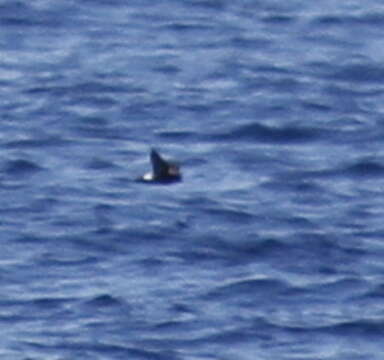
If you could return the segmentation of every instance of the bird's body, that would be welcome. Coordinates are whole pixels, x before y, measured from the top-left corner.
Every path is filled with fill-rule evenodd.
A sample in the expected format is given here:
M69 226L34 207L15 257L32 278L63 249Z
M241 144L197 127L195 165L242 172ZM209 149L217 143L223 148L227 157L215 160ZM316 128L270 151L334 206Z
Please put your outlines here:
M148 173L144 175L137 180L143 182L165 183L163 184L181 181L182 177L181 178L180 168L177 164L164 160L159 154L156 150L152 149L150 155L151 162L152 166L152 173Z

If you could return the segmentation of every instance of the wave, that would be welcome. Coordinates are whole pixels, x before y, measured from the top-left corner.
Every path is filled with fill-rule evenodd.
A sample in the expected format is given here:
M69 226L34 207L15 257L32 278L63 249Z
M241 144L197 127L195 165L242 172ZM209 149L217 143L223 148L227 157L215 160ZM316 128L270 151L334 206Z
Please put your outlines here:
M6 174L14 176L24 175L28 175L27 174L31 175L44 169L39 165L32 161L30 161L22 159L18 159L16 160L8 160L5 164L3 168L3 170Z
M230 140L237 141L254 141L278 143L295 143L312 142L318 139L324 138L327 133L327 131L323 129L317 129L313 127L301 127L287 126L273 127L260 124L255 122L226 129L225 132L213 134L210 138L220 141L226 141Z

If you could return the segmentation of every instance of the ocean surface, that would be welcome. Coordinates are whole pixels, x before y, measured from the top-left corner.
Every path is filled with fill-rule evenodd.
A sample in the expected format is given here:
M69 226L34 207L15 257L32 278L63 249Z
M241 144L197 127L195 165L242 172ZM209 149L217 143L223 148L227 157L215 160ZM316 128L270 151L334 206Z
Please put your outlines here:
M322 1L232 0L55 0L3 0L0 4L0 290L0 359L5 360L96 360L107 359L162 360L384 360L384 6L381 0ZM183 182L166 185L136 183L135 179L150 170L149 152L152 147L182 165Z

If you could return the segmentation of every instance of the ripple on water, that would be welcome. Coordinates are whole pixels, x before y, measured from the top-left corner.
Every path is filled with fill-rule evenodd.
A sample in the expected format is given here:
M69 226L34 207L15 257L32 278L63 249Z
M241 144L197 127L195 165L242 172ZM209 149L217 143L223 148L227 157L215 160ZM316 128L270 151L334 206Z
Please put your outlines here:
M318 129L311 127L296 127L292 126L288 127L273 127L254 122L252 123L242 125L238 125L234 128L225 130L227 131L213 135L211 136L217 140L222 140L229 141L227 140L240 141L258 141L276 143L276 144L281 143L312 142L324 137L324 130Z
M15 160L8 160L5 164L3 168L6 173L7 174L11 176L18 176L23 175L23 176L27 175L31 175L44 169L36 163L32 161L21 159L17 159Z
M349 176L368 177L382 177L384 174L384 165L374 160L366 159L368 160L361 160L347 167L343 170L342 171L345 175Z

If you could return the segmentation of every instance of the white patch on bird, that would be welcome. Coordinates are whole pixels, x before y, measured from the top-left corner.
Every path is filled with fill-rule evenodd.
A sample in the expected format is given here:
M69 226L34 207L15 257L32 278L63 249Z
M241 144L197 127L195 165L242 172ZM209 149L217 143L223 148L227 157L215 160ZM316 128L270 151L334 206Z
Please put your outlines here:
M154 177L152 173L147 173L143 175L142 179L146 181L151 181L155 178Z

